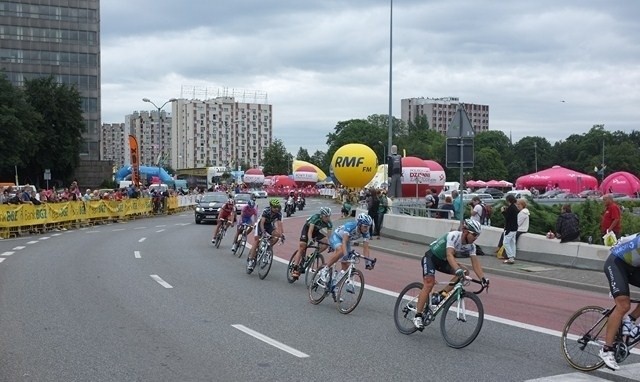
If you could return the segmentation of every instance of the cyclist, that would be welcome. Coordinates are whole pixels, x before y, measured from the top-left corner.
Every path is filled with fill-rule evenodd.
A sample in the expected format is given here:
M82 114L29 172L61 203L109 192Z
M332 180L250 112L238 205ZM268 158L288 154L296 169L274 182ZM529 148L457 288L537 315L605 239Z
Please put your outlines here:
M221 227L223 220L227 219L227 228L235 223L236 211L235 206L235 202L233 198L229 198L225 204L219 209L218 219L215 231L212 239L212 243L214 243L217 236Z
M640 244L640 233L621 238L611 249L610 254L604 264L604 272L609 282L611 294L614 298L615 306L609 317L606 326L605 343L599 354L606 366L613 370L619 369L615 356L615 351L612 345L621 323L623 324L622 331L623 336L637 336L640 332L640 326L636 326L634 322L640 315L640 303L636 306L630 314L626 315L631 306L629 284L640 287L640 254L637 249Z
M257 250L261 237L265 232L271 235L271 243L272 247L281 237L284 241L284 236L282 223L281 204L279 200L274 198L269 201L269 206L264 209L259 220L256 234L254 237L254 242L249 254L247 261L247 273L251 273L254 269Z
M331 247L335 252L329 259L326 264L320 272L320 280L325 286L329 278L330 267L342 258L342 272L346 271L349 264L345 261L349 259L349 254L351 251L351 243L359 238L363 238L363 255L368 258L369 256L369 244L370 234L369 230L373 225L373 221L371 217L365 213L360 213L356 219L336 228L329 239L329 243ZM342 276L341 274L338 279Z
M302 228L301 233L299 247L294 256L293 263L293 269L291 274L294 280L298 279L300 275L305 270L298 267L301 260L301 254L306 254L307 247L313 239L319 243L319 252L321 253L328 248L328 241L323 239L327 238L329 235L328 231L332 230L331 213L331 209L327 207L321 207L319 213L313 215L308 218Z
M237 228L237 230L231 250L231 251L235 253L237 248L237 244L242 234L242 232L247 226L247 232L246 230L247 238L253 229L253 224L258 218L258 213L255 201L251 198L243 208L240 215L240 223Z
M414 324L416 328L421 329L424 327L422 313L435 283L435 270L445 273L450 274L455 274L453 281L469 272L455 260L455 255L457 251L469 255L472 267L477 277L481 279L483 286L488 284L489 280L484 277L482 266L476 255L476 247L474 243L481 232L482 227L479 221L472 219L465 219L462 231L452 231L447 233L430 244L430 248L426 252L421 261L423 277L423 287L419 295L416 308L417 312L414 319ZM444 289L449 290L452 288L448 286Z

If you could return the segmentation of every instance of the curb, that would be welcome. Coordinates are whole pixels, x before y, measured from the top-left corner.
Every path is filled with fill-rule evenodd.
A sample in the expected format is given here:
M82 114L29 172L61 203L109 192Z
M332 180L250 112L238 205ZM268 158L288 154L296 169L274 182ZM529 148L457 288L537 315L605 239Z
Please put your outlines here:
M609 294L609 288L601 286L554 278L542 276L526 272L521 272L497 268L483 265L483 270L487 273L507 277L553 285L588 291L598 293ZM407 258L419 260L423 256L408 253L375 245L370 240L369 244L370 248L392 255ZM467 266L471 264L461 260L461 263ZM632 292L632 296L636 293Z

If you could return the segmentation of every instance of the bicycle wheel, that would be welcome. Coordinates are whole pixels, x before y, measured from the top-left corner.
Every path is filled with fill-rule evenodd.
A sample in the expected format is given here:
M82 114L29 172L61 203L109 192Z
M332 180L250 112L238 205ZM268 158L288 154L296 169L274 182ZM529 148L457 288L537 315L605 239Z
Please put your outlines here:
M605 341L606 324L609 317L604 315L606 311L604 308L595 306L588 306L580 309L567 321L562 332L561 339L561 346L562 352L567 362L576 369L583 371L591 371L599 368L605 363L599 356L599 351L602 347Z
M305 269L305 284L307 287L310 285L311 281L316 273L323 268L324 264L324 260L323 256L319 253L315 253L316 256L312 255L313 257Z
M351 272L351 277L343 276L338 282L336 286L336 300L338 311L343 314L349 314L356 308L361 300L365 286L364 276L361 270L355 269L354 268Z
M323 301L328 294L328 289L323 285L319 284L320 278L320 272L318 271L313 273L309 285L308 284L309 299L312 304L316 305Z
M259 256L257 261L258 271L259 278L262 279L266 278L270 270L272 263L273 254L272 250L269 246L268 248L264 250L261 256Z
M219 230L217 237L216 235L215 243L214 243L216 248L219 248L222 238L223 234L223 228L221 228L220 232Z
M460 298L453 296L446 302L442 309L441 328L441 332L445 341L450 347L457 348L462 348L467 346L473 342L478 335L483 324L484 314L483 304L478 296L469 292L464 292Z
M286 276L288 283L293 283L297 280L293 277L292 273L294 269L294 260L296 253L297 255L298 250L294 251L291 257L287 266L286 272Z
M418 330L412 322L417 310L418 297L423 287L423 284L419 282L415 282L406 286L400 293L395 303L394 310L394 319L395 325L399 332L408 335L413 333Z
M236 250L236 254L238 258L241 258L245 249L246 244L247 240L247 236L243 234L242 234L240 239L237 245Z

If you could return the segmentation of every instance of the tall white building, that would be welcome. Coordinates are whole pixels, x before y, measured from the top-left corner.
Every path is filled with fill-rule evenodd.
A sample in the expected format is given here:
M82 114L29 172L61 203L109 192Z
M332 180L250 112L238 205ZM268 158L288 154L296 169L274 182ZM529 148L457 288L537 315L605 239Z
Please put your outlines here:
M162 110L159 114L156 109L151 111L137 111L125 117L125 129L127 132L127 149L128 151L128 133L136 137L138 145L141 165L150 166L155 166L159 163L166 165L170 163L172 131L172 119L171 114ZM130 153L127 151L125 163L130 164Z
M415 118L419 116L425 116L429 124L430 129L435 130L445 135L458 106L461 104L469 117L476 133L489 130L489 106L476 104L460 103L458 97L432 98L420 98L401 99L401 119L406 123L415 121Z
M108 160L112 161L114 166L118 168L122 167L125 163L129 163L128 159L129 155L128 135L128 131L125 126L125 123L113 123L111 124L102 124L99 137L100 145L100 157L104 160Z
M214 166L225 166L231 169L253 167L260 165L264 156L264 151L272 142L273 132L272 105L265 103L257 103L237 102L234 97L224 96L206 100L189 99L179 99L172 103L172 115L171 166L175 169L196 168Z

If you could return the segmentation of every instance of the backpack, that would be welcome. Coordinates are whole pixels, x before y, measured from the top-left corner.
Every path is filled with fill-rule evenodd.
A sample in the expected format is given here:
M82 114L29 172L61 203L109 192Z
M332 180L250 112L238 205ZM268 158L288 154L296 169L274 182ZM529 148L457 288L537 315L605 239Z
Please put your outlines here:
M482 209L482 215L480 220L481 224L485 225L489 225L490 219L492 212L492 206L490 205L486 205L485 203L481 203Z

